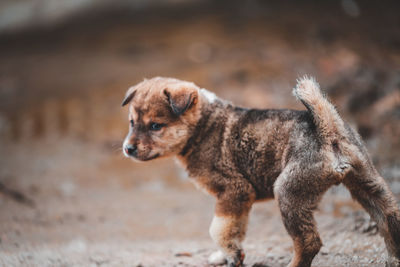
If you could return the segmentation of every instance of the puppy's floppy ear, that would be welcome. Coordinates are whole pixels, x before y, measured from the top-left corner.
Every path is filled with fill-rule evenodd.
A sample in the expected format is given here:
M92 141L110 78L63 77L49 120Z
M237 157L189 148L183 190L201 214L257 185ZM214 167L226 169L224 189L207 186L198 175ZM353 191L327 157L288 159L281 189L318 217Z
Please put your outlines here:
M173 90L166 88L165 90L164 88L164 93L173 112L176 116L179 116L183 114L193 106L197 103L197 99L198 95L197 90L186 88L181 88Z
M130 87L126 93L125 97L121 105L122 106L124 106L130 102L133 98L136 92L136 86L131 86L133 87Z

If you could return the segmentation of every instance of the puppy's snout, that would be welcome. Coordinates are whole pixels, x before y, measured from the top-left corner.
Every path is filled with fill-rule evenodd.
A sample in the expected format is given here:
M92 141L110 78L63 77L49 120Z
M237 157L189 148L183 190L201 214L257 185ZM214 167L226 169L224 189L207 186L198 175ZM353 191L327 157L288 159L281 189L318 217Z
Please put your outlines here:
M136 156L137 152L137 146L132 144L129 144L125 146L125 150L126 154L130 155L131 156Z

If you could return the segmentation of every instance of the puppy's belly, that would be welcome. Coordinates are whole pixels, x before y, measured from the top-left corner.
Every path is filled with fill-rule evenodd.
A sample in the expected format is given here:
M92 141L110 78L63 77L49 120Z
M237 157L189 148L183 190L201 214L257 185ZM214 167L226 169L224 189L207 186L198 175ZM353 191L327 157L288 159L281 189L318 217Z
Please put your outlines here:
M259 201L266 200L274 198L274 185L280 173L281 172L275 172L273 173L266 173L270 175L260 176L262 175L258 176L255 175L248 179L250 183L254 188L256 192L256 200Z
M257 194L256 197L256 201L264 201L269 200L274 198L274 196L273 189L270 190L273 192L269 192L264 194Z
M216 196L225 190L225 187L229 186L230 182L226 180L223 181L209 177L198 177L190 179L199 190L209 195ZM274 192L273 188L276 177L275 179L271 179L263 182L259 180L258 183L254 183L246 179L253 188L256 193L256 201L262 201L274 198Z

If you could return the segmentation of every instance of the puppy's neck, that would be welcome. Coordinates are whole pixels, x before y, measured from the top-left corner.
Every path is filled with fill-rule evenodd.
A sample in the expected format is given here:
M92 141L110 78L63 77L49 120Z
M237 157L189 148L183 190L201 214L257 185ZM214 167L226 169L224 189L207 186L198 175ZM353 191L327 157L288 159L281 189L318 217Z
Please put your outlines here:
M213 93L202 88L199 95L200 99L199 103L200 105L200 117L193 129L190 136L181 151L177 154L177 158L183 165L187 169L191 156L197 151L201 150L201 146L206 145L207 141L211 136L215 136L215 131L221 131L221 125L225 119L230 109L226 107L233 107L228 101L223 100L219 98Z

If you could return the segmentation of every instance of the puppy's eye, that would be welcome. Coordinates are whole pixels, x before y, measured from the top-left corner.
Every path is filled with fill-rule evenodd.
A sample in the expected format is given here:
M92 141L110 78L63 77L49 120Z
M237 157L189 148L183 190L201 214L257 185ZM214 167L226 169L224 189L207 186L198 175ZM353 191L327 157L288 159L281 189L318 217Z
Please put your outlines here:
M132 120L128 121L130 122L130 126L133 127L134 125L134 121Z
M158 131L162 129L161 128L165 126L165 124L155 123L151 123L150 126L150 130L154 131Z

